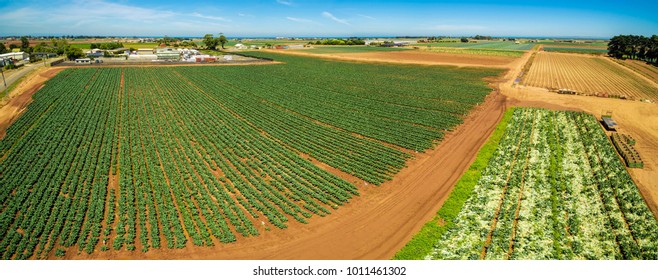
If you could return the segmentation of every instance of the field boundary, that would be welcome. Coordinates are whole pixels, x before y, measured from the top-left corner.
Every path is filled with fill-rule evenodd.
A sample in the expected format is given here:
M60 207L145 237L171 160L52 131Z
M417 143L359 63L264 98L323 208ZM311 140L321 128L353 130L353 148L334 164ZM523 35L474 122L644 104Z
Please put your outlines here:
M413 236L411 240L392 258L395 260L421 260L430 253L436 241L448 230L454 226L453 220L461 210L465 202L470 196L481 175L488 162L493 155L506 130L508 122L512 119L512 116L516 108L511 106L505 113L485 144L480 149L474 161L458 180L448 198L431 220L425 224L419 232Z

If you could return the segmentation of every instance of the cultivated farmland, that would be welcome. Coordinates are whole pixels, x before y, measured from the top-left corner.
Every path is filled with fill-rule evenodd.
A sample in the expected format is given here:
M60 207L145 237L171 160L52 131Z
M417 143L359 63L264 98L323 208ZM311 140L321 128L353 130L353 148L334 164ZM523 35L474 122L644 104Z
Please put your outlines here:
M411 49L405 48L379 47L374 46L315 46L311 48L297 49L292 49L289 51L296 51L308 53L321 54L346 53L378 52L403 51L407 51Z
M658 225L601 127L593 116L585 113L518 108L514 114L492 157L454 220L449 221L449 229L437 242L435 248L427 258L442 259L658 259Z
M380 184L391 179L414 153L433 147L450 130L460 123L474 105L481 102L490 90L481 79L499 74L498 70L360 64L263 54L287 63L274 65L218 67L100 68L67 69L51 80L36 94L27 111L10 127L0 143L0 199L3 203L0 214L0 253L3 259L43 258L72 251L140 250L145 252L153 248L181 248L188 245L207 246L236 241L275 228L285 228L293 221L307 224L312 216L325 216L360 193L355 184ZM331 173L312 164L316 160L341 171Z
M605 58L600 57L554 53L538 52L534 59L524 82L526 86L541 87L551 89L561 89L566 88L587 94L606 94L612 96L624 97L632 99L647 99L654 100L658 99L658 86L640 77L631 71Z

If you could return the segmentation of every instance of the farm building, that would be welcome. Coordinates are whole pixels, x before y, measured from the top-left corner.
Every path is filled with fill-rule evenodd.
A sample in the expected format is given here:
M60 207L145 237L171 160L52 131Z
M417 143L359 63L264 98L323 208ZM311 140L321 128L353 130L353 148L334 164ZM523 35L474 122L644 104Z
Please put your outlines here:
M89 58L78 58L80 59L75 59L75 64L91 64L91 59Z
M612 131L616 130L617 124L611 117L602 117L602 122L606 129L608 130L612 130Z
M394 41L392 42L385 42L380 45L380 46L385 47L402 47L410 45L411 42L407 41Z
M24 52L12 52L10 53L0 54L0 59L7 59L20 60L27 59L29 56Z
M52 57L56 57L57 55L56 53L44 52L33 52L31 55L35 57L41 58L46 57L50 58Z
M128 60L133 60L146 61L157 60L158 58L158 56L154 54L134 54L128 56Z
M146 54L154 54L154 50L149 48L141 48L136 50L136 54L141 54L139 55Z
M180 60L180 53L178 50L171 48L158 48L155 53L157 57L157 59L162 60Z
M575 95L576 93L576 91L569 89L562 89L558 90L559 95L560 94L564 94Z

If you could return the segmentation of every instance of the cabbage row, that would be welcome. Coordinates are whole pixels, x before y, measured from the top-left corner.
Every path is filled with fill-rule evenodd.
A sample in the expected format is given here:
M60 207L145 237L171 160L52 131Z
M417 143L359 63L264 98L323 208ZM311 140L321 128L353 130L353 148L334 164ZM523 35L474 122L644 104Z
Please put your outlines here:
M502 140L470 197L455 220L455 226L446 232L427 258L434 259L658 259L658 224L599 124L592 115L575 112L551 111L540 109L517 109Z

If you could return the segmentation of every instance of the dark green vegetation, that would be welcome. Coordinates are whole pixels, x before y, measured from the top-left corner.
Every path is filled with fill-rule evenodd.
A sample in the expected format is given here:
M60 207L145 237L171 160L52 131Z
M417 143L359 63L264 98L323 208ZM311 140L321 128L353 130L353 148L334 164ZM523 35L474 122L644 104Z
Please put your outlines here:
M608 44L608 54L611 56L619 59L624 58L642 60L656 64L658 63L658 35L653 35L649 37L634 35L619 35L613 37Z
M0 144L0 254L3 259L45 258L83 251L132 250L147 251L151 248L183 248L191 241L197 247L236 241L237 236L253 236L270 227L286 228L292 219L305 224L312 215L325 216L358 193L354 185L312 164L308 156L374 184L380 184L392 178L405 164L412 152L403 148L424 150L440 140L444 132L459 124L470 109L491 91L481 79L500 72L487 70L349 63L263 54L286 63L269 65L218 67L92 68L67 69L51 80L36 94L27 111L8 129Z
M478 153L476 159L455 185L450 195L436 215L431 221L426 223L421 229L394 257L394 259L401 260L415 260L424 259L431 251L437 240L449 229L455 226L453 220L461 210L464 204L472 192L475 186L482 175L482 172L493 155L497 147L514 112L515 107L507 110L492 134Z

